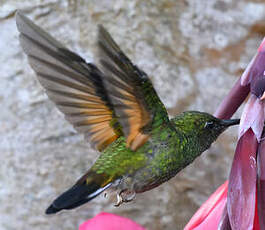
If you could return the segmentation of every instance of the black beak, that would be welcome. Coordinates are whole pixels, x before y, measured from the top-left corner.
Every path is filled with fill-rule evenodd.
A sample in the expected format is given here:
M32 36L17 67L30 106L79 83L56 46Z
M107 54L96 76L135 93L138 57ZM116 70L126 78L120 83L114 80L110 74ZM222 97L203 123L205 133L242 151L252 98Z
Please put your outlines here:
M233 126L234 125L238 125L240 123L240 119L227 119L225 120L221 120L221 124L226 127Z

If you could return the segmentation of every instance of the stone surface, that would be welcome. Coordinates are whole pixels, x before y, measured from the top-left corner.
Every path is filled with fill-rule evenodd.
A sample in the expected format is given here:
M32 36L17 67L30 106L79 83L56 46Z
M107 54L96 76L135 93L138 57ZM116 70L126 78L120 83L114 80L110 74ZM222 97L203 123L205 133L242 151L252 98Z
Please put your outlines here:
M101 211L111 212L131 218L149 229L158 230L182 229L194 212L207 198L228 176L236 140L237 129L233 128L224 133L212 147L193 163L168 182L153 190L137 196L136 200L119 208L114 208L111 202L104 198L100 197L76 210L49 217L44 215L44 210L57 195L74 183L76 179L84 173L98 156L63 118L44 93L28 64L19 44L14 18L14 11L18 8L24 10L25 14L67 46L78 53L89 61L93 60L95 51L96 25L101 23L108 29L129 57L149 74L159 94L172 116L184 110L194 109L213 113L222 99L227 94L233 83L240 75L253 55L265 33L265 1L223 0L201 1L193 0L129 1L115 0L89 1L29 0L21 1L9 0L0 2L0 70L1 74L0 95L1 108L0 119L1 124L0 135L0 230L23 229L40 229L44 230L59 229L76 229L80 223Z

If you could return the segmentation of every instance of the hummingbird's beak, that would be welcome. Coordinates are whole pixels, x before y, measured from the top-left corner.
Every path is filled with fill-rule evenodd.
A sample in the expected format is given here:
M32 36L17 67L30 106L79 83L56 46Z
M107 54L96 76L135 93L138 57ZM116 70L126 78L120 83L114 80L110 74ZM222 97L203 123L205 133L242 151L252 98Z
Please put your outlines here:
M240 123L240 119L223 119L225 120L221 120L221 124L226 127L233 126L234 125L238 125Z

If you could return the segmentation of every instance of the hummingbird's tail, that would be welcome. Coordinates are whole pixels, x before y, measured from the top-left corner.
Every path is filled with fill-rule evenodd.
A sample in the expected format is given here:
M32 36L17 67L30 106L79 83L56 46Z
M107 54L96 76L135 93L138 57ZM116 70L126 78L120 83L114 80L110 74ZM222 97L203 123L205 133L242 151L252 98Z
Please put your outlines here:
M88 172L88 173L78 180L76 184L68 190L61 194L59 197L55 199L51 205L47 208L45 213L48 214L54 214L64 209L72 209L77 207L91 200L97 196L112 185L112 183L104 183L105 180L103 175L96 175L92 172Z

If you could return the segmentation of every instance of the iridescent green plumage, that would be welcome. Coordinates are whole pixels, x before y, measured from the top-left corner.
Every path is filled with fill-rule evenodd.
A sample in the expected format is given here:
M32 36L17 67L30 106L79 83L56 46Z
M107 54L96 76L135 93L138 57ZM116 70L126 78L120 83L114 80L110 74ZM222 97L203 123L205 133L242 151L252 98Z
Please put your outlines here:
M189 164L204 151L210 147L211 143L215 141L218 136L230 125L238 123L238 120L231 120L231 123L227 123L208 114L194 111L182 113L163 126L156 129L152 129L149 140L141 147L134 152L126 147L124 137L121 137L116 141L106 148L90 170L99 173L105 173L115 180L128 177L130 178L130 184L119 184L121 188L137 192L143 192L159 185L177 174L182 169ZM207 128L207 124L211 124L212 121L215 127Z
M194 111L185 112L170 120L166 110L146 74L130 61L103 27L99 26L98 42L100 54L100 68L91 63L87 63L83 58L69 50L28 19L18 12L16 16L17 26L20 33L20 42L28 58L30 64L37 74L39 80L45 89L49 97L65 115L66 119L73 125L78 132L84 133L86 137L96 149L102 152L97 160L84 176L77 181L75 185L57 198L46 211L47 214L55 213L63 209L71 209L79 206L89 201L108 188L112 187L118 189L118 204L129 201L133 198L135 194L149 190L170 179L208 148L225 129L231 125L238 124L239 120L220 120L208 114Z

